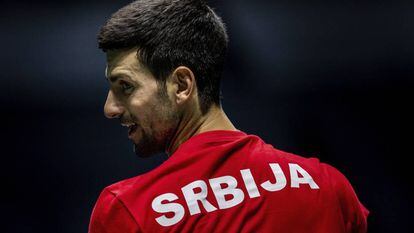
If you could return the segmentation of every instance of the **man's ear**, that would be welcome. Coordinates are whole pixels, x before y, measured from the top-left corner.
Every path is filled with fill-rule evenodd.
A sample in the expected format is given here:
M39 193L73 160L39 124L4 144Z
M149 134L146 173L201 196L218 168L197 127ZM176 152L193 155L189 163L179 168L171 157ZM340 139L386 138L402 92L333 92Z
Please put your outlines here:
M174 94L175 95L177 104L180 104L185 102L190 99L195 91L196 87L196 83L194 75L192 71L187 67L183 66L179 66L179 67L175 69L173 73L172 78L173 85L177 86L176 87L176 90Z

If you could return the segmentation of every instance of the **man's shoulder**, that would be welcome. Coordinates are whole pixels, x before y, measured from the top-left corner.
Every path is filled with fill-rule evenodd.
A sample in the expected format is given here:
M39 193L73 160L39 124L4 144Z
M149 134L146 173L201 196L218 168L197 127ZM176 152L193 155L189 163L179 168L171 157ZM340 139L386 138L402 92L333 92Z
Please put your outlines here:
M119 198L119 195L129 189L134 180L138 179L140 177L134 177L129 179L123 180L110 185L103 189L98 198L93 209L90 221L89 228L89 233L96 232L140 232L138 223L133 214L123 200Z
M276 162L282 164L298 164L306 167L313 170L318 170L324 173L328 172L331 166L325 163L320 161L316 156L307 156L301 155L277 148L270 144L264 143L257 149L252 150L252 155L256 161L271 162Z
M330 164L320 160L319 158L314 155L309 156L307 155L301 155L276 148L269 144L263 144L259 150L254 150L253 154L254 160L250 160L254 163L258 163L258 166L262 166L271 163L276 163L280 165L284 169L288 170L291 165L298 165L306 171L315 176L318 180L322 180L332 188L337 190L340 189L343 185L348 183L348 181L344 175L337 168Z
M110 193L114 196L118 197L126 193L130 190L132 190L135 188L134 187L141 178L144 175L139 175L134 177L125 179L109 185L103 189L106 191Z

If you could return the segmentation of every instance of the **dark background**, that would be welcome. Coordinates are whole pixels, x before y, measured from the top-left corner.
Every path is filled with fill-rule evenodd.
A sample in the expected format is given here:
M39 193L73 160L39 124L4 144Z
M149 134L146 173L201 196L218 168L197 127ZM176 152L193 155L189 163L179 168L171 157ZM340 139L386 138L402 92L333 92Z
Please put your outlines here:
M369 232L408 232L412 215L412 167L409 160L412 155L412 125L414 57L414 2L392 1L217 1L211 2L227 24L231 42L227 66L222 84L224 109L237 128L249 133L256 134L279 149L307 156L315 156L341 170L351 181L360 199L371 212L369 219ZM0 59L0 104L2 116L1 143L1 232L8 233L41 232L86 232L90 214L97 196L104 187L114 182L143 173L153 168L167 158L163 155L148 159L139 159L133 154L131 145L118 121L104 119L103 106L108 86L104 76L105 56L97 47L96 35L100 27L111 14L130 1L1 1L0 28L1 55Z

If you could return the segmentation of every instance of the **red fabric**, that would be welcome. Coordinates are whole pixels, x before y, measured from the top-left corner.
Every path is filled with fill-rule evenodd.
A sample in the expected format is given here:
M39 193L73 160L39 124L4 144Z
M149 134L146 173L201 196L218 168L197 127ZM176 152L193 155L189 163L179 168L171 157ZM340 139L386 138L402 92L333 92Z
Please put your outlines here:
M92 214L88 233L176 232L289 232L359 233L366 232L368 211L359 201L350 183L338 170L313 158L309 159L278 150L263 142L259 137L238 131L217 130L199 134L189 139L166 161L155 169L145 174L119 182L105 188L98 199ZM212 205L210 212L199 200L191 208L198 207L201 212L191 215L187 200L181 188L195 181L206 184L207 197L203 199ZM239 199L244 195L242 201L236 205L226 208L219 208L219 201L216 197L217 190L229 188L230 183L222 184L213 191L213 178L237 180L236 188L231 189ZM154 198L167 193L177 196L177 200L163 200L160 204L176 203L175 207L181 205L178 212L162 213L153 209ZM308 183L301 183L295 188L291 166L301 168L311 176L315 185ZM276 177L271 167L281 166L287 184L278 191L268 191L262 186L267 180L269 184L283 184L282 179ZM180 215L179 221L169 226L163 226L156 220L163 216L169 220ZM249 169L254 181L247 184L241 174L241 170ZM250 196L246 186L254 187L253 183L256 185L256 195ZM222 203L237 199L231 194L226 194ZM194 193L201 192L201 188L193 188ZM300 178L305 176L292 170Z

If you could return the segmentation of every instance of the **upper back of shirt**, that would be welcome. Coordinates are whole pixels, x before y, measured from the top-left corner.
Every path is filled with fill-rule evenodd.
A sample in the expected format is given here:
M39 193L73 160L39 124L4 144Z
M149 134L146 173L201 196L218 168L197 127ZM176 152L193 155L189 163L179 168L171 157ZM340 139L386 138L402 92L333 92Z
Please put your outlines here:
M106 188L106 192L111 198L106 197L107 203L101 200L101 205L114 205L114 198L122 207L108 207L103 211L98 211L99 199L94 211L95 216L104 215L96 212L103 212L107 215L111 215L115 208L118 213L123 208L132 224L136 224L134 232L331 232L365 232L368 212L360 203L347 179L334 168L315 159L308 159L278 150L267 144L256 136L237 131L227 131L221 130L202 133L191 138L180 146L178 150L166 161L154 170L143 175L119 182ZM100 200L105 199L102 194Z

